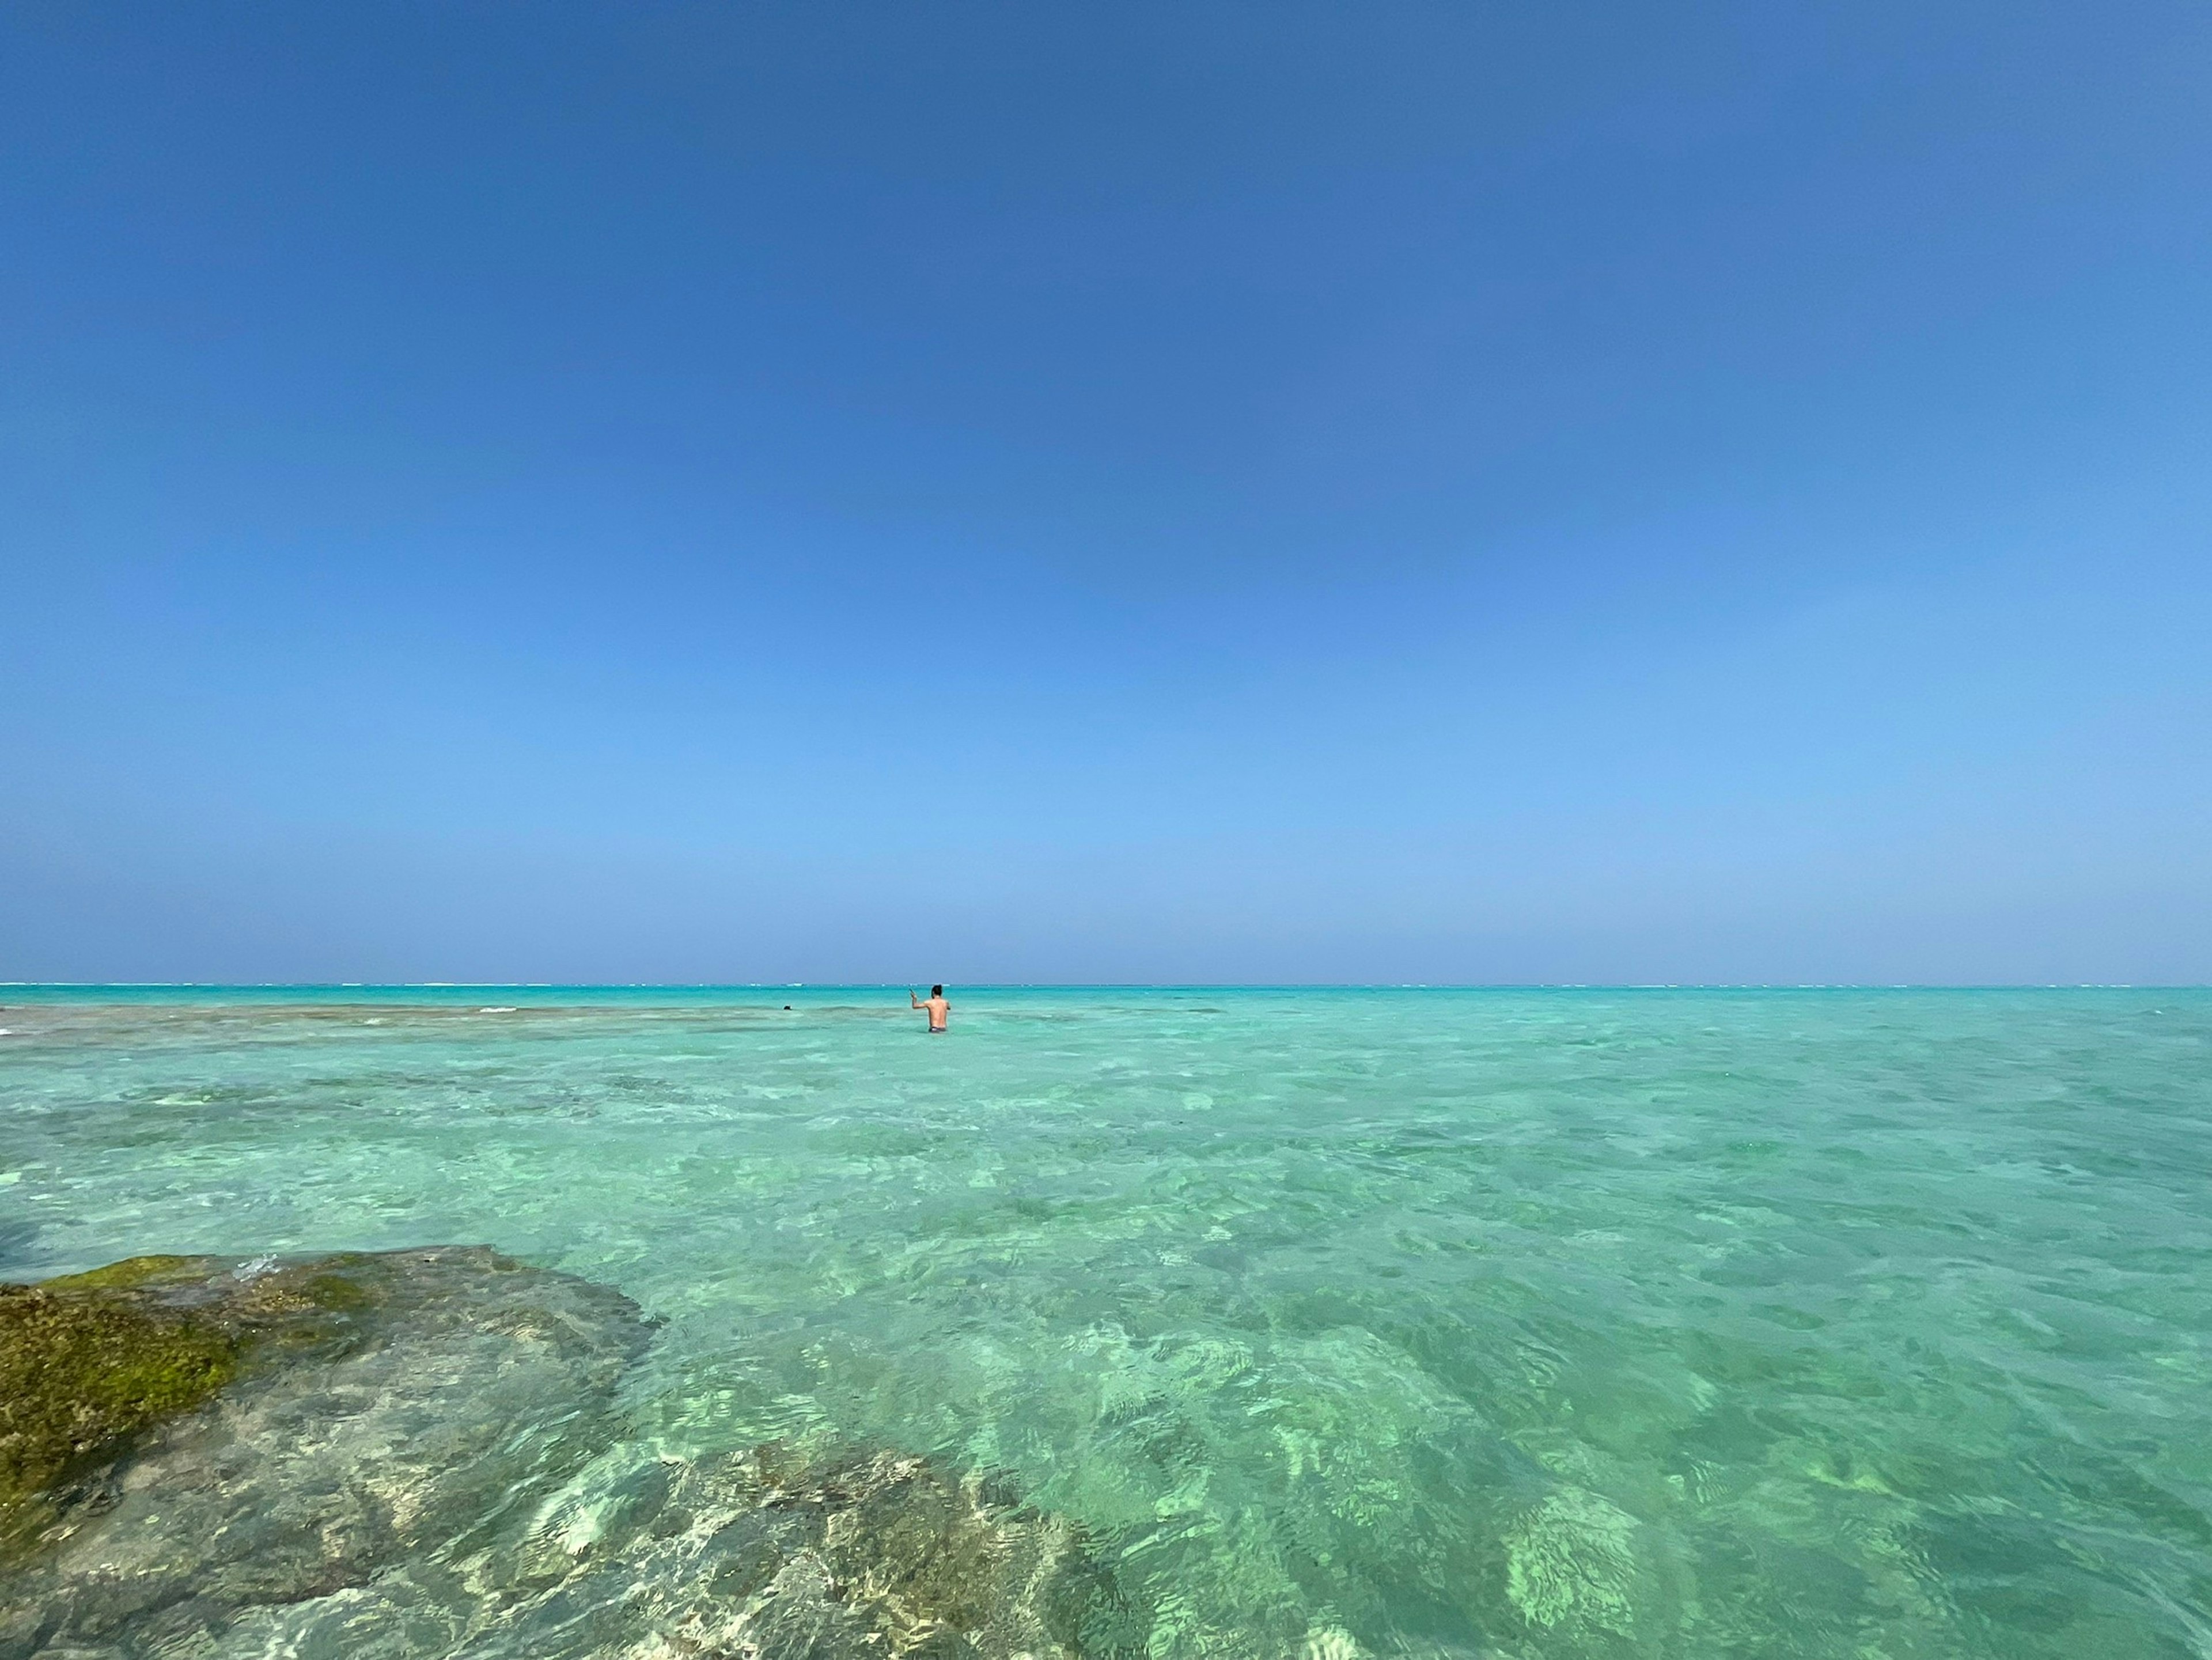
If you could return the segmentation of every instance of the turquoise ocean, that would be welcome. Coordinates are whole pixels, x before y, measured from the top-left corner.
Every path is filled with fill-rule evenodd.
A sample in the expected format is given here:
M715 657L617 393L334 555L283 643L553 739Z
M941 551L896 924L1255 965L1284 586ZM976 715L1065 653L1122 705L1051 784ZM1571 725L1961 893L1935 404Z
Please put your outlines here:
M955 986L952 1032L926 1037L900 988L15 988L0 997L0 1280L41 1280L140 1253L280 1254L472 1243L619 1290L657 1324L620 1379L620 1439L643 1457L695 1460L771 1441L888 1447L994 1479L1078 1527L1121 1587L1150 1656L1704 1657L2181 1660L2212 1656L2212 992L2157 991L974 989ZM377 1652L444 1653L452 1639L392 1627ZM264 1622L250 1652L309 1652Z

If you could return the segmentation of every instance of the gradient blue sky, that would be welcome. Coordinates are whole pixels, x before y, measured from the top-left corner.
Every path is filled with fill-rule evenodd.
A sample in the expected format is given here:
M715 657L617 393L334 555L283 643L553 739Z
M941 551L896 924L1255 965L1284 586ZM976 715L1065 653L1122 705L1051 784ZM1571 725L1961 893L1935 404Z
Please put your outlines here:
M706 980L2074 981L2212 979L2212 12L2197 2L2111 4L118 5L9 0L0 34L0 976L16 978Z

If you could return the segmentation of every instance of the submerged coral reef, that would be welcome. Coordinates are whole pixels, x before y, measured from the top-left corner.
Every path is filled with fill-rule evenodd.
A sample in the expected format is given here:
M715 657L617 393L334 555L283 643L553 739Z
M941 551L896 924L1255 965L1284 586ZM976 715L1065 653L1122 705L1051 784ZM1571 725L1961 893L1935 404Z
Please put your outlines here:
M0 1568L0 1660L165 1654L744 1656L750 1660L915 1656L942 1660L1096 1656L1140 1649L1145 1627L1064 1519L1029 1510L988 1480L879 1449L776 1444L698 1462L626 1439L615 1389L652 1333L637 1308L615 1291L468 1247L298 1260L145 1257L69 1280L0 1289L0 1499L11 1531Z

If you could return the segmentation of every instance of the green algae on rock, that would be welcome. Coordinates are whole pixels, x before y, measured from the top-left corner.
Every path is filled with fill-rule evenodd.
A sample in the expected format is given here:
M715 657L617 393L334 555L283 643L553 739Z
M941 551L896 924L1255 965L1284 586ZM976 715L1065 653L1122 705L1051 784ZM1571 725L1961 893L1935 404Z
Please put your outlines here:
M202 1408L244 1371L312 1354L337 1353L355 1336L356 1316L378 1303L373 1256L350 1255L281 1264L272 1256L240 1265L216 1257L147 1254L35 1285L0 1284L0 1561L35 1549L70 1507L66 1492L111 1466L149 1431Z
M378 1300L371 1286L332 1268L361 1268L373 1258L327 1258L279 1268L271 1258L255 1273L240 1274L220 1258L145 1255L36 1285L0 1284L0 1505L27 1498L86 1465L120 1453L139 1432L202 1404L259 1356L264 1345L326 1342L342 1335L324 1316L363 1310Z
M634 1304L611 1288L523 1265L484 1248L448 1247L297 1259L145 1258L13 1292L19 1306L79 1315L88 1309L137 1331L186 1332L227 1356L228 1374L198 1400L118 1438L94 1442L55 1476L47 1460L14 1514L10 1547L0 1554L0 1660L66 1652L89 1657L202 1649L283 1608L327 1606L488 1527L598 1454L620 1426L610 1397L652 1330Z
M74 1471L123 1450L140 1432L200 1405L231 1380L238 1368L240 1341L234 1332L100 1286L59 1289L0 1285L0 1545L29 1524L27 1509Z
M135 1256L79 1274L58 1277L43 1282L37 1289L53 1292L89 1291L135 1291L151 1286L187 1279L205 1272L216 1259L157 1254Z

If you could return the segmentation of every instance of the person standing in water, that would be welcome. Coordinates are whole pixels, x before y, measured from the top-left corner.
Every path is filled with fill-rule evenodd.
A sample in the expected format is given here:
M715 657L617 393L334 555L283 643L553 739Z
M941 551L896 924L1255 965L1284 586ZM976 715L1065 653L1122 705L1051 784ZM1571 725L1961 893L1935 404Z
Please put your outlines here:
M945 1033L950 1002L945 998L943 985L938 984L932 987L930 996L926 1000L918 998L913 990L909 990L910 1005L914 1009L927 1011L928 1031L934 1034Z

